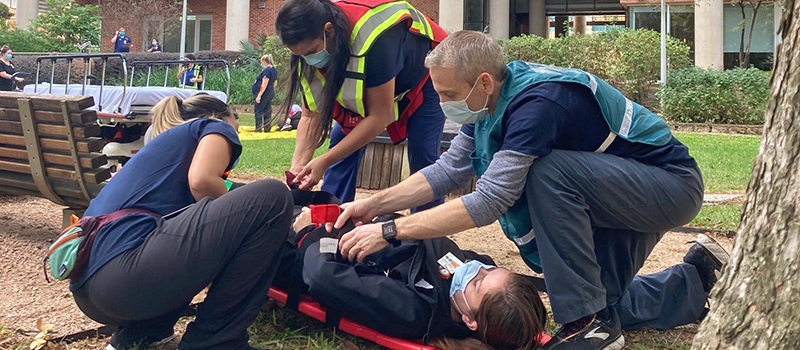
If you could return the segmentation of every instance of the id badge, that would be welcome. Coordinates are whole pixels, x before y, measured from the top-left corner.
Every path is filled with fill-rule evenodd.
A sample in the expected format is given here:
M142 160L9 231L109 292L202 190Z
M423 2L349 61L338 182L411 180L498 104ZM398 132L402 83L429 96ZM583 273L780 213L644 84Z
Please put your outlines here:
M455 273L456 269L460 266L465 264L450 252L449 252L437 261L441 267L447 270L451 274Z

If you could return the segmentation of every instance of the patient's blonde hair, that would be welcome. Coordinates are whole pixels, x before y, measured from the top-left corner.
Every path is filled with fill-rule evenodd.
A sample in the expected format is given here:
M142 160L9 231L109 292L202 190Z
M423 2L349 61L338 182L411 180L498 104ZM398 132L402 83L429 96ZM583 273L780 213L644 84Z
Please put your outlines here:
M229 105L219 99L207 94L199 94L183 100L174 96L170 96L163 99L157 104L153 108L151 112L152 134L153 138L162 133L176 126L197 118L216 118L221 120L226 117L235 115Z

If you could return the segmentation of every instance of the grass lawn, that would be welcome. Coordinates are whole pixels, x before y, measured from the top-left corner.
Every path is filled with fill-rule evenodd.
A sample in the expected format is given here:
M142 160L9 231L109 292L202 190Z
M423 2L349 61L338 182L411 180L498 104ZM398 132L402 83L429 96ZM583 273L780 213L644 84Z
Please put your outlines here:
M689 147L690 153L697 161L703 174L706 193L726 193L731 192L740 193L745 191L752 169L754 160L758 152L761 140L760 136L728 135L685 133L675 133L678 139Z
M742 204L729 204L725 205L704 206L699 213L691 223L691 226L711 229L721 231L736 231L741 219Z
M243 145L243 152L238 167L232 172L232 176L247 177L266 177L283 179L285 171L289 170L295 145L296 131L286 132L253 133L255 123L253 114L240 114L240 139ZM315 152L315 157L327 151L327 142Z
M755 136L723 135L688 133L677 133L676 137L689 147L691 155L697 160L704 177L706 193L744 192L748 183L754 159L758 152L761 137ZM238 168L233 171L233 176L284 178L284 171L289 169L295 145L296 131L288 132L254 133L254 114L242 114L239 121L241 125L240 135L244 148L243 154ZM315 156L322 154L327 148L327 143L315 152Z

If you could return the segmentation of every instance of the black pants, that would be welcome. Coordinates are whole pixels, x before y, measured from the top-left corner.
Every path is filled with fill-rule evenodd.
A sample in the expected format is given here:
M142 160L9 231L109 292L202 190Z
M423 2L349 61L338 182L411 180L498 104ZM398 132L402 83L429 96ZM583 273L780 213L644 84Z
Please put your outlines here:
M273 124L272 117L272 110L271 101L275 94L266 95L262 96L261 103L257 103L254 105L255 121L255 129L269 131Z
M247 328L255 319L267 297L267 293L276 272L280 250L290 229L293 201L285 185L275 180L262 180L228 193L216 199L204 198L178 215L164 220L146 239L142 245L119 256L100 269L74 294L77 304L86 315L101 323L145 330L171 328L195 295L211 283L208 296L198 308L197 317L189 326L179 345L179 349L244 349L248 343Z

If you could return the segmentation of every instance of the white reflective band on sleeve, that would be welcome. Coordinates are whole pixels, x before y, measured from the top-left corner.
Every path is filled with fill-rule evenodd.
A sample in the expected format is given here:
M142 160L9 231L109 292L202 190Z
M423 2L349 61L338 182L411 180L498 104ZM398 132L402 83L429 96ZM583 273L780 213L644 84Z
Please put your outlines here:
M630 131L631 126L632 122L633 106L632 100L626 99L626 107L624 117L619 131L619 135L625 138L627 137Z
M597 82L595 78L591 74L587 73L588 77L589 75L590 83L590 88L593 94L596 94L597 86Z
M616 138L617 135L612 131L610 131L609 134L602 144L593 152L599 153L603 153L613 142Z
M513 239L517 246L522 246L526 244L531 242L535 237L535 233L532 229L529 233L522 237Z

